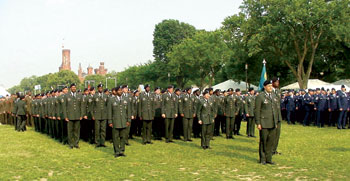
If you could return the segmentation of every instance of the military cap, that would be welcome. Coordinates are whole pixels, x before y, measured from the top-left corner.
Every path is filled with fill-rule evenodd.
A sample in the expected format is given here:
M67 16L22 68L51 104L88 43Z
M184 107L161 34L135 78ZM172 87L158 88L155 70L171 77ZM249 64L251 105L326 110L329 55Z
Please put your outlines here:
M218 93L216 92L221 92L221 90L219 89L217 89L213 92Z
M70 88L77 85L75 83L74 84L73 82L70 86Z
M319 91L320 89L321 88L316 88L316 91Z
M240 89L238 88L234 91L236 92L240 92Z
M90 86L90 91L92 91L96 89L92 86L91 88Z
M180 88L176 88L175 91L176 92L181 91L181 89Z
M169 85L167 88L170 89L175 87L173 85Z
M109 89L107 88L105 89L104 89L103 93L104 91L104 93L109 91Z
M272 84L272 81L271 80L267 80L262 84L265 86L270 85L268 84Z
M132 93L136 94L138 91L139 90L136 90Z
M123 84L121 88L123 89L124 88L128 88L128 85L124 84L124 86Z
M147 87L151 87L149 86L151 85L147 84L143 87L146 89Z
M85 87L84 92L89 90L90 89L86 88Z
M250 87L248 91L250 92L254 90L255 89L251 87L251 89Z
M192 92L195 93L199 91L201 90L197 88Z
M207 90L203 91L203 95L209 94L209 92L210 91Z
M162 88L159 87L157 87L153 90L156 91L157 91L157 90Z
M226 91L229 92L233 91L233 88L230 88Z
M341 88L345 88L345 85L341 85Z
M98 84L97 88L98 86L98 88L103 87L103 84Z
M279 77L273 77L272 80L273 83L279 81Z

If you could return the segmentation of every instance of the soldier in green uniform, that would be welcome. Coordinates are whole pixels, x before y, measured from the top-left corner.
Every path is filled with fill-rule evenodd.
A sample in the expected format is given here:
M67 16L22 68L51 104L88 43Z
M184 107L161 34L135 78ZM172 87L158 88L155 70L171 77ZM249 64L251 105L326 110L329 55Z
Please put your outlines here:
M76 83L75 85L74 83L70 85L70 92L65 96L63 108L64 115L65 119L68 123L68 142L71 149L73 149L73 147L78 148L79 148L80 128L80 122L82 119L82 112L85 112L84 107L81 106L82 99L82 95L77 93L76 90Z
M238 114L236 115L234 127L234 135L241 135L240 132L241 122L243 118L244 114L244 109L245 101L242 96L241 93L240 89L238 88L234 91L236 92L236 96L235 94L237 101L237 112Z
M30 91L28 91L26 97L25 95L25 100L27 109L27 113L26 114L28 115L27 120L26 122L27 126L34 126L33 119L31 112L32 106L31 108L32 104L31 105L32 101L32 95Z
M207 90L203 92L203 98L199 101L198 106L197 114L199 118L199 123L202 127L201 146L204 149L210 149L210 144L212 127L214 122L215 122L216 113L215 106L213 101L210 97L209 90L208 92Z
M92 118L93 116L94 106L94 102L95 88L90 86L89 93L85 98L86 110L84 118L86 122L87 141L92 144L95 143L95 122Z
M14 109L13 113L14 113L17 118L17 131L22 131L22 132L26 131L26 111L27 113L26 107L25 96L21 95L17 101L15 102Z
M182 141L192 141L191 138L193 122L193 119L196 115L196 107L195 96L191 94L192 92L192 88L189 88L185 89L185 91L186 93L181 97L181 101L180 104L182 104L181 109L181 116L183 120L183 128L184 140Z
M31 103L31 114L33 118L34 122L34 127L36 132L39 132L38 117L38 107L39 109L38 100L38 94L34 96L34 98Z
M176 112L178 116L174 119L174 125L173 138L176 139L181 139L181 135L183 130L182 121L182 117L180 116L182 108L182 104L181 95L182 97L181 93L182 93L181 89L177 88L176 88L174 92L176 99L176 100L178 107Z
M224 107L225 101L224 103L224 98L221 94L221 90L220 89L216 89L214 92L213 98L215 99L217 111L217 116L215 120L214 131L214 136L220 136L220 127L223 128L223 123L226 122L224 114Z
M196 89L192 91L194 92L193 93L195 100L195 104L194 102L196 109L196 115L193 120L193 136L194 138L198 138L200 137L201 127L198 122L198 117L197 112L198 106L200 99L200 89Z
M133 118L134 120L134 116L135 116L133 111L134 109L133 105L134 101L133 101L134 99L132 95L132 94L129 93L129 89L127 85L123 85L122 88L122 93L123 91L122 96L124 100L126 100L131 108L130 112L132 113L132 119L129 116L128 118L129 126L127 126L126 131L126 137L125 135L126 141L126 145L130 145L129 141L128 141L130 136L131 139L132 137L132 132L130 135L130 130L132 121Z
M116 95L115 96L109 98L107 109L108 109L108 124L112 129L112 134L114 150L115 157L126 156L124 153L125 151L125 137L127 136L126 131L126 127L130 124L129 119L128 119L131 114L131 110L130 105L126 100L123 100L122 95L122 91L121 87L117 87L112 90L112 94Z
M281 153L282 152L278 152L277 149L280 137L281 129L281 125L282 121L280 121L279 123L278 121L278 126L276 130L275 142L273 148L272 153L275 154L280 155ZM274 77L272 80L273 92L274 93L275 93L278 98L279 102L279 108L281 104L280 105L281 97L281 91L279 87L279 78ZM282 120L282 116L280 119ZM280 109L279 109L280 111L282 110Z
M18 91L15 96L14 97L14 98L11 110L13 119L14 121L14 127L16 131L19 131L19 126L18 128L19 124L18 121L19 121L17 116L16 115L16 106L15 106L19 100L19 96L20 98Z
M167 89L167 92L163 94L162 99L163 100L162 105L162 116L165 120L165 133L166 143L173 142L173 137L174 119L178 116L177 114L178 106L176 96L173 92L174 88L171 84Z
M53 89L50 93L50 97L48 101L48 110L49 126L49 130L51 138L56 138L55 122L56 118L56 107L55 92Z
M152 144L151 140L152 128L152 123L154 119L155 112L154 103L154 96L150 91L150 85L148 84L146 84L144 88L145 88L145 92L142 92L139 97L138 108L139 115L140 119L143 123L142 139L142 143L143 145L148 144Z
M107 105L108 97L103 92L103 86L104 85L100 84L96 87L98 87L98 92L94 95L93 102L93 120L95 120L95 141L96 147L105 147L106 132L107 116Z
M249 88L249 92L245 99L246 104L245 105L245 112L247 120L247 136L250 137L255 137L255 121L254 117L255 101L254 88Z
M63 145L67 144L68 142L68 123L65 119L64 112L63 110L66 102L65 101L65 97L68 93L68 87L66 86L64 86L61 91L58 97L59 107L59 114L58 118L60 126L59 126L61 134L61 141Z
M154 103L155 115L154 120L152 126L153 124L153 131L154 139L157 140L162 140L162 132L163 128L162 123L163 123L163 119L161 116L161 115L162 97L160 93L160 87L156 87L154 90Z
M0 100L0 122L1 124L5 124L5 116L4 118L5 112L5 103L4 105L5 101L4 103L4 97L1 97Z
M279 98L273 93L272 88L272 81L264 81L264 91L256 97L255 106L255 116L257 127L259 131L260 142L259 145L259 156L261 164L275 164L272 161L272 151L275 141L276 133L276 129L278 126L278 122L280 122L281 115L280 113Z
M233 132L235 121L235 117L236 117L238 113L237 104L237 100L236 96L233 95L233 89L231 88L229 88L227 92L228 92L228 96L225 97L224 112L224 116L226 116L226 138L229 139L234 139Z

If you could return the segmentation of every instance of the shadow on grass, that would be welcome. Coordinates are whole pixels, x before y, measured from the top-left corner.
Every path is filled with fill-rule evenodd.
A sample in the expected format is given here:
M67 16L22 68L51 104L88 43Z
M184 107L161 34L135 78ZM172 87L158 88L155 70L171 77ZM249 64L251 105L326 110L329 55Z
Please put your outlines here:
M350 151L350 148L340 147L333 147L328 149L331 151L340 152L346 152Z

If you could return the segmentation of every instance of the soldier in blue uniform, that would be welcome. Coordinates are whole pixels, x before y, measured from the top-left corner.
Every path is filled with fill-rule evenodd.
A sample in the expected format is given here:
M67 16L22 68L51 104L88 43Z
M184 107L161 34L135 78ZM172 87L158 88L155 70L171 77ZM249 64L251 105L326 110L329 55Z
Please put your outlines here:
M335 126L337 121L338 115L339 114L338 111L337 96L336 91L333 87L332 90L333 91L329 94L327 98L328 102L329 119L329 126Z
M303 101L302 106L303 104L303 109L305 110L305 114L303 122L303 126L309 126L311 119L312 110L313 111L315 107L314 100L312 94L313 94L313 90L309 89L307 95L306 93L303 97Z
M325 88L320 89L322 90L321 94L317 95L317 111L317 125L320 129L320 127L324 127L324 124L325 122L328 105L327 97L326 92L324 89Z
M348 106L348 97L345 91L346 91L345 87L343 84L341 87L341 90L337 91L337 100L339 111L338 123L337 128L340 129L346 129L345 127L347 111L349 109Z
M295 117L296 105L297 97L295 96L294 95L293 91L289 90L291 91L288 91L288 96L285 98L284 102L286 106L287 116L287 123L290 124L295 124Z
M300 89L299 94L297 97L296 107L296 111L297 115L296 117L297 121L301 124L303 124L303 121L305 116L304 101L305 91L304 89Z

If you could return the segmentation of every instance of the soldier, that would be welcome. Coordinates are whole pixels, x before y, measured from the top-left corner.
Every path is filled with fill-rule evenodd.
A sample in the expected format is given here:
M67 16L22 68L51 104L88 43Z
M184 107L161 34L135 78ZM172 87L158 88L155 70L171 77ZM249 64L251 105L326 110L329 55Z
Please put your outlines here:
M181 89L177 88L175 90L175 94L177 105L178 105L177 110L176 112L178 116L175 118L174 123L174 131L173 136L174 134L174 139L180 139L180 137L182 133L183 128L182 123L182 117L180 116L182 108L181 91Z
M245 99L246 103L245 106L245 110L247 121L247 136L250 137L256 137L255 134L255 121L254 117L255 101L255 97L256 99L254 92L255 94L254 88L249 88L248 92L249 92L248 96Z
M97 86L98 92L94 95L93 100L93 110L92 119L95 120L95 141L96 147L105 147L106 132L107 118L107 107L108 97L103 91L103 86L104 85L100 84Z
M197 113L193 120L193 134L194 138L199 138L200 136L201 128L198 122L198 116ZM193 92L194 98L195 98L195 102L194 103L196 108L196 112L197 112L198 102L199 104L200 98L200 91L199 89L195 89Z
M27 122L27 126L32 126L33 128L34 124L33 119L31 112L33 111L31 111L32 107L32 93L29 91L28 90L26 97L25 95L25 99L27 110L27 116L28 114Z
M4 97L1 97L0 100L0 126L2 124L6 124L5 121L5 115L4 117L5 113L5 107L4 109L5 106Z
M320 129L320 127L324 127L325 120L328 106L327 99L326 91L325 91L323 87L321 90L321 94L318 95L317 113L317 125Z
M210 146L211 134L212 128L216 114L215 106L213 100L210 100L210 96L209 91L204 91L203 93L203 97L198 104L198 108L197 113L199 121L198 122L202 127L201 146L204 150L207 149L211 149Z
M346 123L346 118L347 112L349 108L348 109L348 104L347 97L348 97L346 93L346 89L344 85L342 85L341 88L341 90L337 91L337 100L339 111L338 123L337 128L340 129L346 129L345 125Z
M235 118L234 127L234 135L241 135L240 132L241 122L244 116L244 109L245 101L241 95L241 92L239 88L238 88L235 90L236 94L236 98L237 102L236 104L237 114Z
M143 123L142 140L142 144L144 145L148 144L152 144L151 140L152 128L152 123L154 119L155 110L154 105L154 97L152 93L151 95L150 89L150 85L148 84L146 84L144 88L145 88L145 92L142 92L140 95L138 105L139 118ZM130 116L127 117L131 117L131 114Z
M133 93L132 101L131 104L132 114L134 117L133 116L131 127L130 125L129 139L133 139L133 135L136 134L137 134L138 130L138 124L139 124L138 122L139 120L137 106L138 104L139 94L138 90L135 90ZM127 140L127 144L128 146L128 142Z
M216 89L214 92L214 96L213 96L215 99L217 111L217 117L215 118L214 131L214 136L220 136L220 126L222 127L223 120L224 121L226 121L224 115L224 110L223 112L224 106L224 97L220 95L221 91L220 89Z
M117 87L112 90L112 94L116 96L110 97L108 103L107 110L108 108L107 114L108 112L108 123L109 125L112 129L112 134L114 150L114 157L127 156L124 154L125 150L125 137L127 136L126 131L126 127L130 125L129 118L128 118L131 114L131 108L127 101L122 99L122 91L121 87Z
M327 98L328 102L329 119L329 126L335 126L337 122L338 111L337 102L337 96L336 91L333 87L332 89L332 92L329 94Z
M11 109L12 115L14 122L14 124L13 122L16 131L19 131L19 126L18 128L19 124L18 121L19 121L17 116L16 115L16 111L15 106L18 101L19 101L19 97L20 97L18 92L14 95L13 100L13 104L10 106L12 106Z
M60 126L61 137L61 141L63 145L68 144L68 123L65 119L64 112L63 110L66 103L65 100L66 99L65 97L68 93L68 87L66 86L64 86L58 97L59 105L59 114L58 119L60 124L59 128Z
M281 154L281 153L277 151L277 149L279 142L281 129L282 119L281 110L281 95L281 91L279 87L279 78L273 78L272 81L273 92L276 96L278 98L279 104L279 110L278 108L279 114L277 115L281 117L279 117L279 121L280 119L281 121L277 122L278 126L276 128L276 132L275 141L272 152L274 154Z
M154 139L157 140L162 140L162 136L163 124L163 118L161 117L161 113L162 97L160 93L160 87L158 87L154 89L154 103L155 115L153 123L153 131Z
M96 143L95 140L95 121L93 120L94 102L95 88L90 86L89 93L86 98L86 108L85 117L87 124L87 138L89 143L92 144Z
M54 89L51 93L48 106L49 110L48 109L48 114L50 121L50 127L51 137L57 139L58 137L56 131L55 124L56 126L56 116L57 112L56 107L56 93L57 93Z
M255 116L257 127L259 131L260 142L259 145L259 153L260 163L264 165L267 164L276 164L272 160L272 153L276 138L276 129L278 126L278 124L281 120L280 104L279 99L273 92L272 87L272 81L265 81L263 85L264 85L264 91L256 97L255 110Z
M234 139L233 132L235 121L235 117L236 117L238 113L237 106L237 99L233 94L233 89L231 88L227 89L228 95L225 99L225 104L224 114L226 117L226 139Z
M293 91L289 91L288 93L289 95L285 98L285 102L287 114L287 123L290 124L295 124L295 118L296 104L296 100L297 102L295 95L294 97Z
M180 110L180 111L183 123L183 131L184 137L183 141L187 141L191 142L192 141L191 138L193 122L193 119L196 115L196 107L195 96L191 94L192 90L192 88L189 88L185 89L186 93L181 97L181 102L178 103L182 104Z
M17 131L22 131L22 132L26 131L26 112L27 112L26 108L25 95L24 97L23 95L18 98L20 99L15 102L14 111L15 116L16 114L17 120Z
M128 93L129 89L127 85L123 85L122 88L123 93L122 96L124 101L125 99L128 103L131 109L130 111L132 115L133 113L133 98L132 94ZM129 121L129 126L127 126L126 135L126 145L130 145L128 140L129 138L130 131L131 127L131 123L132 123L131 117L128 117ZM132 134L130 137L132 138ZM132 116L134 116L133 114Z
M177 116L178 105L176 101L176 96L173 92L174 87L171 85L167 87L167 92L163 94L162 99L163 100L162 105L162 116L165 120L165 133L166 143L172 143L173 136L174 120L178 115Z
M63 110L65 119L68 123L68 142L71 149L73 149L73 147L78 148L79 148L80 127L80 122L82 119L82 114L80 114L86 110L83 110L85 108L81 106L82 98L82 96L76 92L76 83L75 85L74 83L70 85L70 93L66 94L64 101Z

